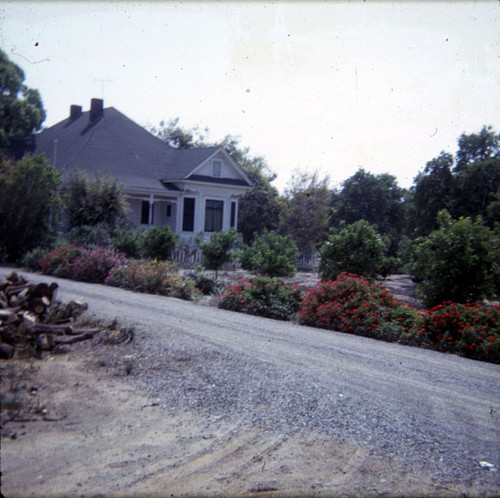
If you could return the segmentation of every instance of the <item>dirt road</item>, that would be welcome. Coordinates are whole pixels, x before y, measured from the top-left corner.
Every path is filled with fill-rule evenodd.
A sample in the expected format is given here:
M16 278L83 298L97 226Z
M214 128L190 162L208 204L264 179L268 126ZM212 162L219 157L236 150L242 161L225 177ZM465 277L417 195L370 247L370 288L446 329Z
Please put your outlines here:
M2 363L2 389L46 408L46 419L6 424L11 436L2 439L2 492L6 495L182 495L205 494L242 495L423 494L494 494L500 492L500 396L500 367L448 355L219 310L169 298L140 295L113 288L59 280L62 300L79 298L88 302L92 315L136 327L136 340L130 344L104 344L99 339L73 346L70 352L27 365ZM53 281L50 277L28 274L30 280Z

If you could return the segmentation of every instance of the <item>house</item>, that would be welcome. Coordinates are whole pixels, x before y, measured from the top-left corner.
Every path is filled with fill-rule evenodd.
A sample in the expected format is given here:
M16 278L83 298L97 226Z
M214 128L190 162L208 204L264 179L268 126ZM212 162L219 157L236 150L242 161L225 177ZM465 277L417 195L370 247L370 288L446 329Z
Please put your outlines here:
M113 107L104 108L102 99L91 99L90 111L82 112L82 106L71 105L69 117L36 135L35 154L43 153L53 165L63 173L63 179L67 179L70 171L77 167L92 175L99 172L111 175L121 182L128 197L130 208L129 218L136 227L167 225L175 232L186 238L191 238L200 232L208 233L237 227L239 198L253 186L245 173L222 147L207 147L188 149L175 149L167 145Z

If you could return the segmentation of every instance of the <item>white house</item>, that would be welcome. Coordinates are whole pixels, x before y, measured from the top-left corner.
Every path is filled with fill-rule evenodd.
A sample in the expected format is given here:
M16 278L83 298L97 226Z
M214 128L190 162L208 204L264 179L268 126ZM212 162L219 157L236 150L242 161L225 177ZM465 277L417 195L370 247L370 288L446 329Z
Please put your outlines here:
M69 117L37 135L34 154L43 153L56 168L62 171L65 179L73 168L79 168L91 174L99 172L113 176L124 185L131 209L129 215L131 222L140 227L167 225L174 231L187 239L200 232L208 233L237 227L239 198L253 186L245 173L222 147L208 147L188 149L173 149L114 108L104 108L102 99L92 99L90 110L84 113L81 106L71 105Z

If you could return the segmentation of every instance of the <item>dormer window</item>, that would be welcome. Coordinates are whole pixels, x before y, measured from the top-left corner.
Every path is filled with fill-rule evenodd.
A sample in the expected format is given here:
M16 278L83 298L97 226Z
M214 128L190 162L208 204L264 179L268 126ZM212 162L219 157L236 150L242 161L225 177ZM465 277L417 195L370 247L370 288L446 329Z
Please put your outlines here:
M215 177L220 178L222 173L222 161L220 160L213 160L212 163L212 176Z

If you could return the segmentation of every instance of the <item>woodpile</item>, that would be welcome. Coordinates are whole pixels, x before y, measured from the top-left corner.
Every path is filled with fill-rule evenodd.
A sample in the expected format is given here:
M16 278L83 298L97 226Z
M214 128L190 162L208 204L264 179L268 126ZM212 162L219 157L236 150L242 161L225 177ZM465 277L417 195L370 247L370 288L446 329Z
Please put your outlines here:
M65 308L65 312L61 313L61 304L56 298L58 283L46 283L30 284L24 277L12 272L4 281L0 280L0 358L7 359L13 356L17 347L26 347L35 353L51 350L61 345L70 344L90 338L102 330L98 328L79 327L73 318L82 313L87 307L72 301ZM68 309L72 310L68 317Z

